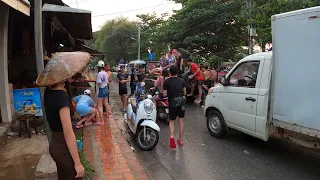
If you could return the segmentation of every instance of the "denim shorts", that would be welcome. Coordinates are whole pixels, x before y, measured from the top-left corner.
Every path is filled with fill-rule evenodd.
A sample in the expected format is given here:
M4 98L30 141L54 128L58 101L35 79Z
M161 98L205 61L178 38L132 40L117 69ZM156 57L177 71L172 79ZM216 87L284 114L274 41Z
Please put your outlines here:
M99 88L98 98L107 98L109 95L109 91L108 87L103 87L105 88Z

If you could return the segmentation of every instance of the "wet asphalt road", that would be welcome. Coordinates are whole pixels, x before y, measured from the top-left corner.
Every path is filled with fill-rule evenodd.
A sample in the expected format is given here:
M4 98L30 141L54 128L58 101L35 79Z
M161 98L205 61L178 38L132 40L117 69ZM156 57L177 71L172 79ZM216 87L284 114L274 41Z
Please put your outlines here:
M163 176L166 177L164 170L172 177L169 179L186 180L197 180L195 179L209 180L213 179L220 180L240 180L255 179L260 180L265 179L271 180L281 179L296 180L311 179L320 180L320 156L319 154L279 140L273 140L266 142L261 141L234 130L230 131L224 139L218 139L214 138L208 133L203 113L203 109L192 104L187 106L185 124L185 146L172 150L169 146L169 130L167 125L163 122L157 122L161 129L159 144L153 151L147 152L138 151L138 155L149 172L154 173L153 171L163 171ZM159 175L155 175L154 179L163 179L160 172ZM176 138L179 134L176 130ZM175 125L178 126L178 121ZM153 164L156 167L152 168ZM148 163L150 161L154 163Z
M185 128L185 146L181 147L177 146L173 151L169 146L169 130L168 125L164 122L159 121L157 122L161 129L159 142L156 148L151 151L142 151L135 147L136 152L151 179L167 180L171 179L182 180L247 180L251 179L258 180L320 180L320 154L297 146L289 143L274 139L264 142L234 130L231 130L224 139L216 139L209 134L206 125L205 119L203 113L203 109L193 104L188 104L186 109ZM178 136L178 120L176 123L176 139ZM132 141L133 146L136 143Z

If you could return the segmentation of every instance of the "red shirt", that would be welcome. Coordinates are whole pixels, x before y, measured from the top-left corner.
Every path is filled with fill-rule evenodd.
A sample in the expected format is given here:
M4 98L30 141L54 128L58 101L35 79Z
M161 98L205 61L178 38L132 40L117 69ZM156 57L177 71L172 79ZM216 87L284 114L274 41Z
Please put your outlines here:
M191 69L192 73L195 73L197 71L199 72L195 75L196 79L200 81L203 81L204 79L204 77L201 71L198 71L200 68L199 67L196 63L192 63L191 65Z

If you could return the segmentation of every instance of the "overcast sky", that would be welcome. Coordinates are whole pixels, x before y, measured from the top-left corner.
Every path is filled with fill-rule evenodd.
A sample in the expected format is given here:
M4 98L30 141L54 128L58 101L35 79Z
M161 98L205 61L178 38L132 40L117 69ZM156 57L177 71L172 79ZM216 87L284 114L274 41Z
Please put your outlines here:
M74 8L77 8L92 11L92 25L93 31L98 31L104 23L108 20L113 19L120 16L127 17L131 20L137 20L136 15L139 14L144 14L148 13L155 12L159 15L163 13L167 13L172 14L172 9L177 10L181 8L181 4L175 4L174 2L165 0L63 0L63 2Z

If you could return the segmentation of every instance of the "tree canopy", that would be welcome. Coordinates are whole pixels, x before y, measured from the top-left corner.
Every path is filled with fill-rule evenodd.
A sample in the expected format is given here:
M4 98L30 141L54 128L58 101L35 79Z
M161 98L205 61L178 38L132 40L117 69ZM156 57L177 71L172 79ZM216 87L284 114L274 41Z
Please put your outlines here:
M105 58L108 61L118 61L122 57L126 58L130 60L137 58L137 50L133 49L135 42L135 38L137 35L137 23L129 20L125 18L120 18L112 20L106 22L98 33L97 35L97 39L95 42L95 47L106 55Z
M164 32L162 39L174 47L184 48L190 52L202 55L220 52L234 52L245 40L245 34L244 23L238 20L242 4L238 1L231 1L227 2L223 1L201 0L188 0L185 4L185 6L173 16L166 25L160 29Z
M318 0L252 0L252 22L257 31L258 36L257 39L260 44L263 45L267 43L272 42L271 29L271 16L277 14L283 13L296 10L301 9L312 7L319 5L320 5L320 1ZM249 23L248 13L247 8L248 7L244 6L242 8L242 19L247 23Z
M248 44L248 35L247 26L251 23L257 30L258 37L256 39L259 44L263 46L267 43L272 41L271 34L271 16L277 14L286 12L320 5L319 0L252 0L252 20L248 16L247 0L170 0L182 4L183 8L177 11L170 17L163 15L159 17L155 14L143 14L137 15L139 22L132 22L125 18L120 18L108 21L106 23L98 34L95 43L95 47L106 54L106 60L117 60L122 57L129 59L136 59L138 51L137 34L137 26L139 25L141 29L141 55L142 59L148 59L147 48L153 48L157 59L160 55L160 52L164 52L168 51L168 47L180 49L193 55L200 61L210 61L211 65L217 59L221 60L217 56L225 58L226 61L232 58L242 57L245 50L242 48Z

